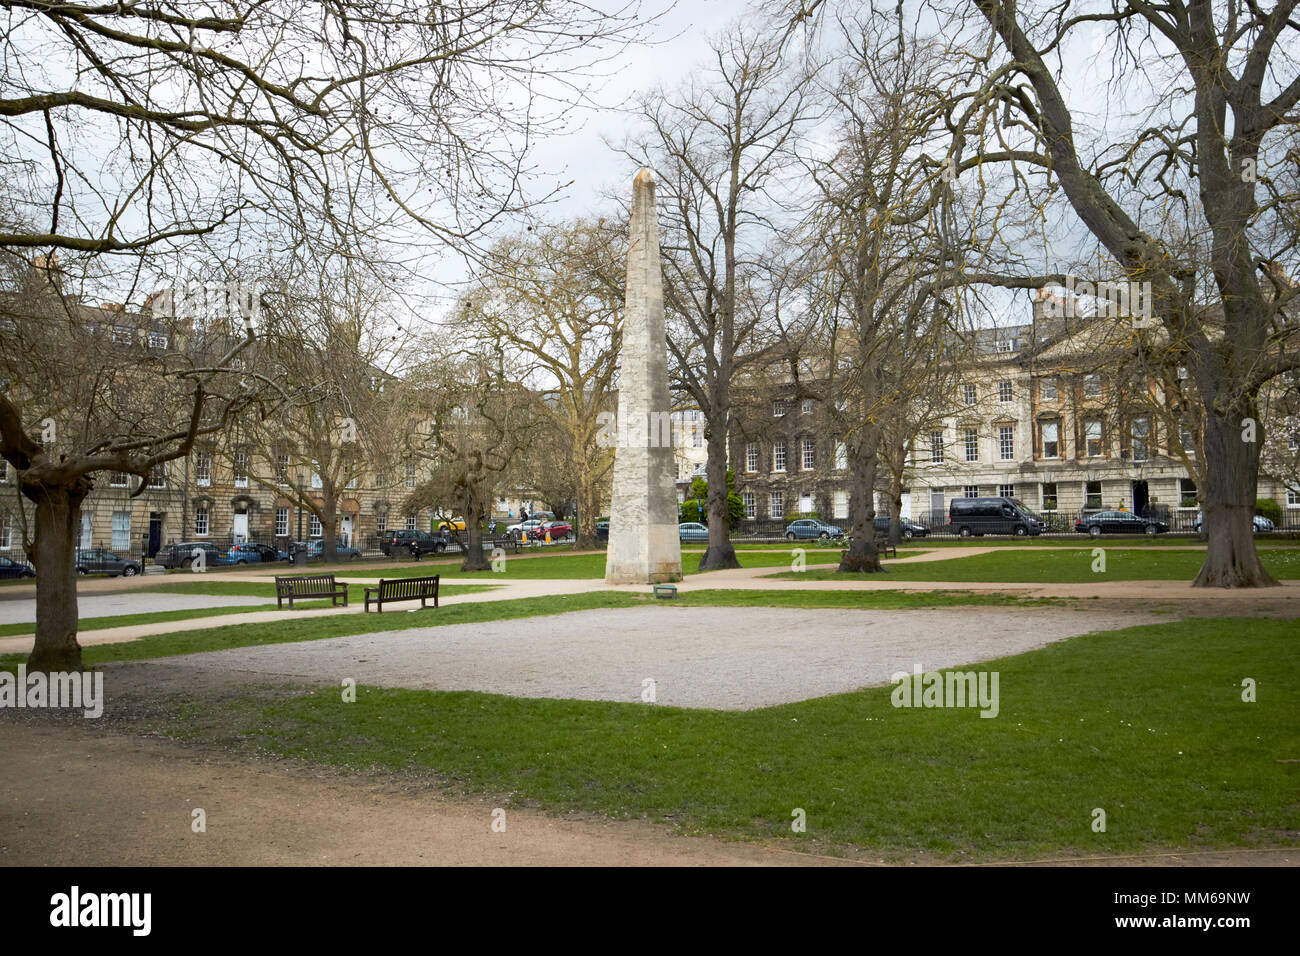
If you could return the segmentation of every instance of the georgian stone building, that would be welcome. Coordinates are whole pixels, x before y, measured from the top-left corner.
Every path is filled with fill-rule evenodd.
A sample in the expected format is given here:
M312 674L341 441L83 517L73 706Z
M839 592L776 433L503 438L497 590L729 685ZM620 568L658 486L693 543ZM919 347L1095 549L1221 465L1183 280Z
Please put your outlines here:
M154 554L162 544L184 540L209 540L221 547L240 541L258 541L283 547L299 536L300 513L291 488L300 482L307 497L320 501L322 481L306 453L273 440L267 448L251 442L240 444L224 435L200 440L188 457L167 462L153 471L140 494L132 495L139 483L137 476L108 472L93 474L94 488L82 504L79 548L102 547L133 554ZM368 548L386 527L430 527L431 514L406 514L402 504L429 466L413 459L384 470L359 457L338 496L336 531L338 542ZM73 303L88 335L108 348L124 349L123 383L112 391L119 410L128 410L131 401L147 401L145 390L132 388L133 358L187 347L177 330L184 326L154 314L153 306L162 293L150 297L138 313L116 305L89 306ZM0 554L18 558L22 556L24 503L20 498L12 468L0 457ZM301 534L304 541L324 535L319 520L307 509L301 509Z
M1065 527L1080 513L1121 508L1167 514L1181 527L1189 527L1198 508L1195 482L1180 452L1183 447L1194 457L1192 436L1152 413L1148 402L1127 401L1113 376L1097 366L1097 327L1090 322L1062 323L1045 315L1041 296L1032 323L981 331L975 345L975 356L943 415L914 437L900 513L932 526L946 524L948 503L955 497L1004 496L1020 498L1031 510L1059 517ZM791 383L776 383L738 403L729 443L737 489L751 519L772 521L805 512L842 525L849 519L847 457L816 400L795 398ZM1279 501L1287 524L1300 523L1300 492L1262 477L1258 495ZM877 513L888 513L884 467L878 477Z

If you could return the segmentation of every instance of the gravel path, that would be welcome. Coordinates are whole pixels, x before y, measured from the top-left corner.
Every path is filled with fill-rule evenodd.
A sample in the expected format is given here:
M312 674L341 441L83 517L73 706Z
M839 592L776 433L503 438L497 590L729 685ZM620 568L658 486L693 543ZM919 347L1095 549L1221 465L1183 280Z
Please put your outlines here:
M134 591L126 593L97 595L85 594L78 597L78 611L81 618L112 616L231 606L265 605L274 598L247 596L230 596L173 594L142 591ZM36 622L36 598L0 601L0 624L11 624Z
M197 680L220 676L237 679L296 678L336 685L349 676L361 684L422 689L482 691L516 696L621 701L641 701L644 679L653 679L658 704L715 709L752 709L886 683L896 671L911 671L916 662L926 670L960 665L1025 651L1087 632L1167 620L1168 616L1088 612L1047 608L978 608L866 611L831 609L651 607L584 611L530 619L446 626L232 650L154 660L146 664L154 678L178 687L189 672Z

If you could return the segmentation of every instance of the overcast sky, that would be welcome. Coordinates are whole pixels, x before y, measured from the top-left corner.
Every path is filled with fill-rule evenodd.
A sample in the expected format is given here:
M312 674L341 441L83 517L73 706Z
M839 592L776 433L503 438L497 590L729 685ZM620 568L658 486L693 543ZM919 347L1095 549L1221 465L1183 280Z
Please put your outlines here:
M638 92L662 85L671 89L684 80L691 72L706 63L708 55L707 38L734 23L753 4L738 0L681 0L646 31L649 43L632 48L607 68L613 73L596 94L604 109L585 112L583 126L573 134L550 138L538 144L534 159L540 167L575 182L565 192L565 199L550 215L566 217L588 213L600 206L602 193L625 185L630 194L633 171L626 158L604 144L606 139L617 145L635 126L634 118L625 112ZM668 5L668 0L645 0L647 15Z

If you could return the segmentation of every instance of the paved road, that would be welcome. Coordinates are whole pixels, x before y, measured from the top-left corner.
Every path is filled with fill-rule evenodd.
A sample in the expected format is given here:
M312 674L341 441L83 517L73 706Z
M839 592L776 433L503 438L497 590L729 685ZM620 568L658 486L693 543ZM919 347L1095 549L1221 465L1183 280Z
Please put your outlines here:
M85 593L78 596L78 613L81 618L101 617L218 607L264 605L269 602L266 597L160 593L143 590L133 590L128 592L109 594ZM0 624L34 623L36 619L36 601L34 596L20 599L0 601Z

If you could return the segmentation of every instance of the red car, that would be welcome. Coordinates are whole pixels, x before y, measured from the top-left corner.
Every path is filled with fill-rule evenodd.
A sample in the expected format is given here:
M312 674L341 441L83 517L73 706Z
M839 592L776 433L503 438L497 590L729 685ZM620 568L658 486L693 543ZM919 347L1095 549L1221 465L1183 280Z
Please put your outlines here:
M544 539L548 532L552 541L556 541L570 538L574 536L574 530L571 524L563 521L554 521L544 523L541 527L541 537Z

